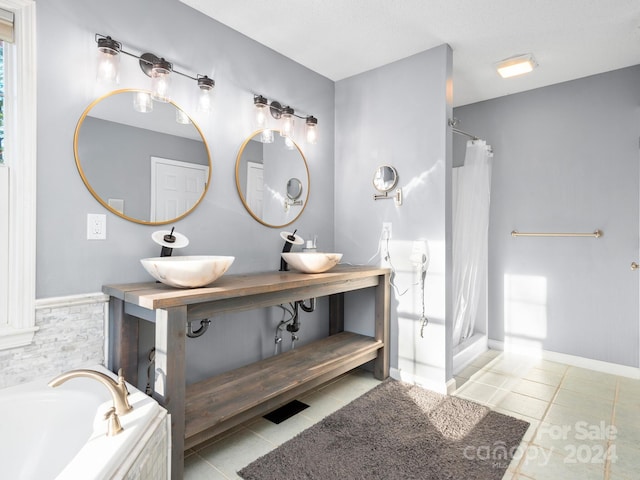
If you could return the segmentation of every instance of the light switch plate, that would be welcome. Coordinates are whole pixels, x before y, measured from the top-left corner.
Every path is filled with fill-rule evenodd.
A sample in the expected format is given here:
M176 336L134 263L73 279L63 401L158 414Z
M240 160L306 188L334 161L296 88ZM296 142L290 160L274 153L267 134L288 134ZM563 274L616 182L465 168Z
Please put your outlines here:
M87 214L87 240L102 240L106 239L106 215L102 214Z

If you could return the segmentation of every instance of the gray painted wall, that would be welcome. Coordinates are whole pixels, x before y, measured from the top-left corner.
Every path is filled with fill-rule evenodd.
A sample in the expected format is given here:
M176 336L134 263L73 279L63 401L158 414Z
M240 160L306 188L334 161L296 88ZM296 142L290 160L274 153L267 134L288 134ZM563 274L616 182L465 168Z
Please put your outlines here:
M637 367L639 363L638 273L630 270L630 262L638 260L638 203L640 112L640 65L531 91L456 108L454 114L461 121L460 128L486 139L494 148L494 158L489 246L489 338L500 341L525 342L553 351ZM569 238L511 238L511 230L530 231L591 232L601 228L605 234L601 239ZM457 137L454 143L454 161L457 165L463 157L465 139Z
M439 389L451 375L447 352L450 318L450 252L446 246L450 233L451 138L446 125L452 106L447 96L447 87L451 80L451 49L444 45L336 83L336 122L335 209L336 246L349 262L381 264L380 254L372 257L378 249L382 222L392 222L391 259L397 273L394 277L398 290L394 295L391 312L391 367ZM397 168L405 202L397 208L392 200L373 201L374 189L372 183L375 169L384 163ZM427 241L431 257L425 294L426 314L431 322L424 332L424 338L420 337L421 293L411 255ZM370 298L364 294L347 305L349 328L371 334L371 323L363 323L371 314Z
M398 290L392 304L392 367L437 386L451 377L450 352L450 239L451 134L445 123L451 115L451 49L445 45L335 84L174 0L113 1L107 9L98 0L38 2L38 161L37 294L39 298L99 291L103 284L149 280L138 259L159 253L149 235L159 228L134 224L106 212L85 188L73 162L73 134L78 118L96 96L94 32L109 34L136 52L152 51L174 61L179 69L213 76L217 81L214 111L208 118L194 112L194 84L182 78L173 79L174 98L199 124L212 152L212 184L200 208L175 226L192 241L181 254L224 254L237 256L231 274L277 269L282 242L277 231L257 223L244 209L236 191L234 177L235 157L244 139L252 133L252 95L257 92L319 117L320 143L311 147L299 139L309 165L311 184L309 202L301 219L293 225L304 239L319 235L319 248L344 252L344 262L378 264L381 222L393 223L393 238L389 244ZM638 232L628 229L628 219L638 222L638 66L628 69L456 109L462 127L487 139L496 150L490 238L490 339L504 340L505 273L544 290L533 320L544 319L544 332L537 339L545 349L638 366L638 276L628 272L629 263L638 256ZM206 336L187 342L188 383L272 354L273 332L283 313L276 308L218 317ZM405 198L401 208L389 200L373 202L373 171L383 163L397 167ZM525 241L508 236L512 230L605 230L603 239L578 242ZM421 294L413 261L414 251L428 248L431 258L425 293L428 326L420 337ZM369 295L351 296L347 304L352 329L371 333ZM317 313L303 317L302 344L326 334L326 302L319 302ZM148 81L131 58L122 58L121 88L148 88ZM107 213L107 241L86 241L86 214ZM624 251L619 240L623 238L633 246ZM152 345L147 328L143 348ZM334 144L334 119L339 128ZM635 305L622 306L631 297Z
M115 1L106 8L99 0L38 2L38 154L38 216L37 297L44 297L98 291L104 283L147 280L148 276L139 263L140 258L156 254L157 249L149 237L156 227L136 225L108 214L106 241L86 241L86 213L105 213L84 186L75 168L72 149L74 128L82 112L95 97L95 32L111 35L135 52L152 51L174 61L177 68L193 73L208 74L216 78L215 109L207 119L195 111L196 82L176 76L173 81L175 102L185 109L200 125L212 153L212 184L202 205L191 215L177 224L176 228L192 240L184 254L212 253L236 255L232 273L277 268L281 242L278 231L260 225L246 213L237 193L234 179L236 154L244 139L254 131L252 116L254 92L289 103L303 113L309 112L318 117L323 136L317 145L310 146L301 141L313 179L313 189L304 215L297 227L303 236L318 232L329 242L333 237L333 149L334 83L174 0ZM121 59L121 88L148 88L149 80L141 71L136 60L126 56ZM64 242L53 242L51 238L64 238ZM262 238L258 243L243 239Z
M317 145L309 146L299 136L309 167L312 183L309 201L302 219L294 225L304 239L318 233L326 250L333 250L334 146L334 83L174 0L115 0L107 6L101 1L58 0L37 2L38 77L37 298L101 291L102 284L151 280L138 259L159 254L159 247L151 241L151 233L162 228L131 223L107 212L89 193L76 170L73 154L73 131L84 109L101 93L95 90L96 31L122 41L126 49L140 53L151 51L173 61L180 71L211 75L216 81L214 109L209 118L195 112L196 82L177 76L173 80L174 100L200 125L212 154L212 184L198 210L176 224L176 230L188 236L192 243L179 254L219 254L237 257L229 273L277 270L282 243L278 231L259 224L245 211L235 187L235 159L242 142L255 130L252 120L254 92L293 106L301 113L316 115L322 133ZM273 354L273 330L283 314L276 308L217 318L206 336L187 342L189 371L187 381L192 382L214 373ZM320 301L317 313L302 316L301 344L326 334L326 304ZM120 88L149 88L149 81L133 58L122 57ZM107 241L86 241L86 218L88 213L107 214Z

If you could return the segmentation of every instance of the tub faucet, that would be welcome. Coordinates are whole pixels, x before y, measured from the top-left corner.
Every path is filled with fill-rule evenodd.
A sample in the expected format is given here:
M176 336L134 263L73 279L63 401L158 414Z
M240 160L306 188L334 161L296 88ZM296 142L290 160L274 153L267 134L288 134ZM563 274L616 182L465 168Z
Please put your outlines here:
M82 377L94 379L105 385L112 395L116 415L124 415L134 408L129 404L128 399L129 392L128 392L122 372L122 368L118 372L118 380L116 381L110 377L100 372L94 370L84 369L79 369L66 372L52 379L48 384L51 387L56 387L73 378Z

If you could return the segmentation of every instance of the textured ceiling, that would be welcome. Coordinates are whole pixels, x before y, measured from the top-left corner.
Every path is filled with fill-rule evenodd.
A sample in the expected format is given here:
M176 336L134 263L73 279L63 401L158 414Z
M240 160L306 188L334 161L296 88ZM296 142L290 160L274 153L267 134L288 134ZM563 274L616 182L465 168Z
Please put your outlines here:
M453 48L454 105L458 106L629 66L640 64L640 0L297 0L179 0L186 4L320 74L337 81L445 43ZM510 79L500 79L493 66L495 62L521 53L533 53L540 66L532 74Z

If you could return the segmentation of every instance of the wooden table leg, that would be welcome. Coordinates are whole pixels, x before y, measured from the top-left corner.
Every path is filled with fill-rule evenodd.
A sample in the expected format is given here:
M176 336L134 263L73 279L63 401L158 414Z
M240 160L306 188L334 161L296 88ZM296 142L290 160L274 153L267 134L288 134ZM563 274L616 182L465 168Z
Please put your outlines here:
M109 336L107 358L107 368L116 374L121 367L126 381L133 385L138 386L138 351L139 319L126 314L124 308L124 301L114 297L110 297L109 306Z
M390 364L390 289L390 274L379 275L379 283L375 291L375 339L383 341L384 347L378 351L378 355L375 361L374 368L374 375L376 379L383 380L389 376Z
M329 328L329 335L334 335L343 331L344 331L344 296L343 292L338 294L330 295L329 300L329 317L330 321Z
M184 459L186 369L185 354L185 340L187 313L185 307L176 307L165 310L161 309L156 310L155 375L154 398L167 409L171 417L171 439L172 443L171 456L171 479L176 480L183 479Z

